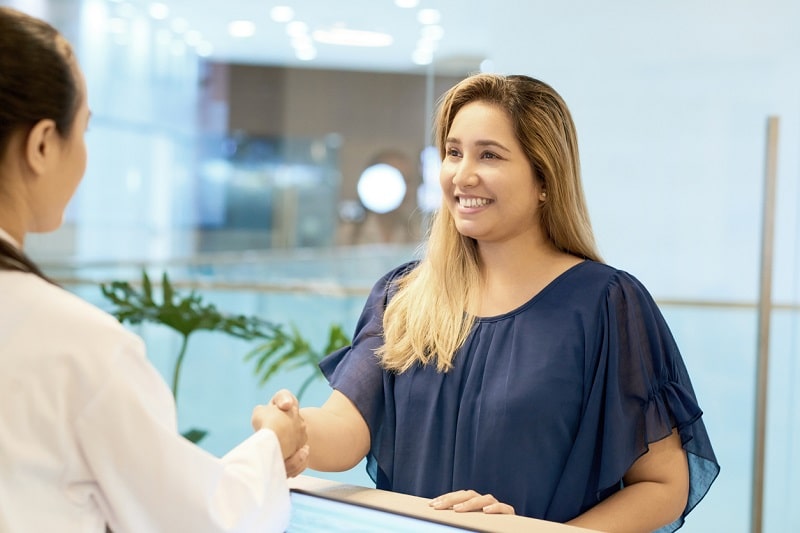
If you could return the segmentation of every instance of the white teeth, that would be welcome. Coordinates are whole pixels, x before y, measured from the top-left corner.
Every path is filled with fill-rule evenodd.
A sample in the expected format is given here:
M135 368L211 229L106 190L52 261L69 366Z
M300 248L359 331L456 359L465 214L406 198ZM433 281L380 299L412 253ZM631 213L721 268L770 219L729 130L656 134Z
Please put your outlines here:
M459 203L461 207L470 208L481 207L486 205L490 203L490 199L480 198L469 198L459 197Z

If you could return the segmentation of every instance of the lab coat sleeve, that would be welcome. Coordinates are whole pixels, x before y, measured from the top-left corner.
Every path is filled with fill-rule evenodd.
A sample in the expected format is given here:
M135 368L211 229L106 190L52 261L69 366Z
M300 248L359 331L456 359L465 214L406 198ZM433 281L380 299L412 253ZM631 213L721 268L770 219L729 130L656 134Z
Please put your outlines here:
M146 358L141 340L131 337L110 358L107 378L76 421L76 438L97 488L97 499L115 533L192 531L259 532L285 531L290 513L288 490L283 460L277 437L271 430L260 430L221 458L215 457L182 437L177 433L174 401L171 393L158 372Z

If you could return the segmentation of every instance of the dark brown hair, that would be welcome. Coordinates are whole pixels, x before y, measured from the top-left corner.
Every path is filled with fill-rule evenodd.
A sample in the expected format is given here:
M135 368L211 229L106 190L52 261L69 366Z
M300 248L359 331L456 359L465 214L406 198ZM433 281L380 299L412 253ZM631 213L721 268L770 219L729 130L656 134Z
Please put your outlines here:
M80 91L75 75L71 47L55 28L43 21L8 7L0 7L0 159L6 156L12 135L21 130L26 131L45 118L53 120L60 135L65 138L71 130L80 101ZM0 269L20 270L44 276L35 264L23 253L5 241L0 240ZM3 187L2 179L0 175L0 195Z

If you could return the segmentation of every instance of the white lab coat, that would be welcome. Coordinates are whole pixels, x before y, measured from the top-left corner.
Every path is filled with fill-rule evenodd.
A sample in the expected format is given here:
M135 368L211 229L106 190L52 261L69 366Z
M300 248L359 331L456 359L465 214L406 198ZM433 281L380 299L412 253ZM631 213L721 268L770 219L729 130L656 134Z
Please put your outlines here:
M0 270L0 532L102 532L107 522L115 533L250 531L285 531L290 514L289 497L283 460L277 438L271 430L260 430L220 459L183 439L177 432L174 400L168 387L146 357L143 342L107 314L70 293L29 274ZM250 412L231 415L249 418Z

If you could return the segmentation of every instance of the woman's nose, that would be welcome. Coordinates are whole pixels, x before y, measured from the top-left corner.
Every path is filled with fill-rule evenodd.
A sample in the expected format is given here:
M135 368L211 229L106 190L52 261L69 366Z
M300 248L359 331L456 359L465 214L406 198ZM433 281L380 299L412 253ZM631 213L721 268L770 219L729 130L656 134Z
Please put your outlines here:
M472 187L478 184L479 180L479 177L474 166L469 163L465 160L462 160L454 172L452 180L453 184L459 187Z

